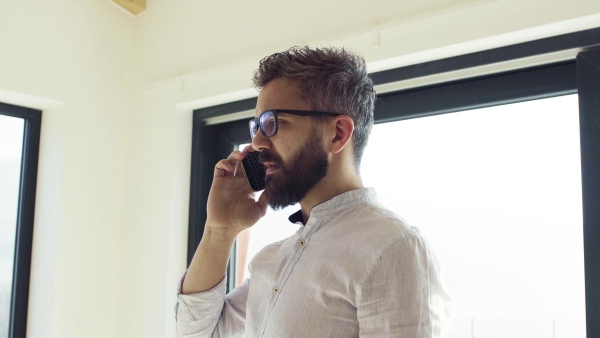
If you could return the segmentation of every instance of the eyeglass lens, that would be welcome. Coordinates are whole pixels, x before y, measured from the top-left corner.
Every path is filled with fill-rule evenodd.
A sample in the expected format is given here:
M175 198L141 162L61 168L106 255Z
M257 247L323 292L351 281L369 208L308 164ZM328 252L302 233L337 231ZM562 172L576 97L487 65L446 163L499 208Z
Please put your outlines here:
M259 126L257 124L255 120L250 120L249 124L251 137L253 139L256 135L258 131Z
M274 135L276 133L277 127L276 119L274 113L271 111L267 111L260 116L259 119L260 126L262 131L265 135L265 137L270 137Z

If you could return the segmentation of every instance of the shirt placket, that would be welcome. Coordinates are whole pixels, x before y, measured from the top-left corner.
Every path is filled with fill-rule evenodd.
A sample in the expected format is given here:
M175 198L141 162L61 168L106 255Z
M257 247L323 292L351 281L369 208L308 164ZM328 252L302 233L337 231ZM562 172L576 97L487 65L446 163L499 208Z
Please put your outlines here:
M261 326L259 337L263 337L273 310L276 304L282 289L285 285L287 281L308 243L309 238L318 228L322 219L321 217L316 217L308 221L313 225L308 224L305 227L296 238L296 242L294 246L294 254L287 264L285 266L283 274L281 276L272 287L271 292L272 296L269 304L267 308L266 315Z

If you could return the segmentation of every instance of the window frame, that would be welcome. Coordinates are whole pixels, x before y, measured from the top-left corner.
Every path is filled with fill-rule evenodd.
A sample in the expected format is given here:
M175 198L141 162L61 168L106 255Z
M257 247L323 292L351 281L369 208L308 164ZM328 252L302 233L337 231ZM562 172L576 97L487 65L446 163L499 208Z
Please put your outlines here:
M600 208L594 207L600 205L600 151L600 125L598 117L600 110L600 28L588 30L538 40L370 74L376 85L391 83L524 58L575 49L580 50L576 58L568 60L503 72L386 93L379 95L375 110L375 124L455 112L578 93L580 106L580 118L584 244L586 315L587 337L600 337L600 246L594 245L600 242ZM206 203L212 180L214 164L229 154L234 145L251 141L247 130L247 120L239 120L220 124L208 125L206 119L253 109L257 98L252 98L195 110L193 116L193 132L190 198L190 216L188 246L188 266L201 239L206 217ZM229 277L228 285L233 285Z
M42 111L4 103L0 103L0 114L24 119L22 152L16 229L13 273L9 325L9 338L26 338L26 333L31 263L36 189L40 141Z
M600 337L600 245L600 207L600 150L600 48L595 49L583 52L577 56L577 76L580 112L580 135L582 183L583 228L584 238L584 264L585 274L586 324L588 337Z

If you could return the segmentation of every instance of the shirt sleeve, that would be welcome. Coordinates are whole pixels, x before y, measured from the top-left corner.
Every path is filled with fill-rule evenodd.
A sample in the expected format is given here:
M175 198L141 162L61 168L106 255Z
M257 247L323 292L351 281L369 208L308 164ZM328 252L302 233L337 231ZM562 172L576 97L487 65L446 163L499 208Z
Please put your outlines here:
M446 337L452 320L452 300L445 288L438 262L431 250L420 236L412 236L394 241L379 254L374 257L372 264L367 270L365 279L357 287L357 314L361 337L433 338Z
M246 311L246 304L249 286L249 279L226 295L226 277L217 285L211 289L203 292L193 294L185 295L181 293L181 286L185 277L185 273L178 286L177 295L177 301L175 309L176 331L176 337L187 338L218 337L242 337L244 332Z

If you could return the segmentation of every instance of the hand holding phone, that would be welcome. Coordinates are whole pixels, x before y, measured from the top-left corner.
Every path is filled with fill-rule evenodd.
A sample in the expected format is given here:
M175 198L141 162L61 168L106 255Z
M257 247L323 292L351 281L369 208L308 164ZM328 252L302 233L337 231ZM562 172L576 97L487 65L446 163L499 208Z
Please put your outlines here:
M265 189L265 183L266 171L263 165L259 161L259 152L249 152L242 161L242 167L244 171L248 183L253 191L260 191Z

